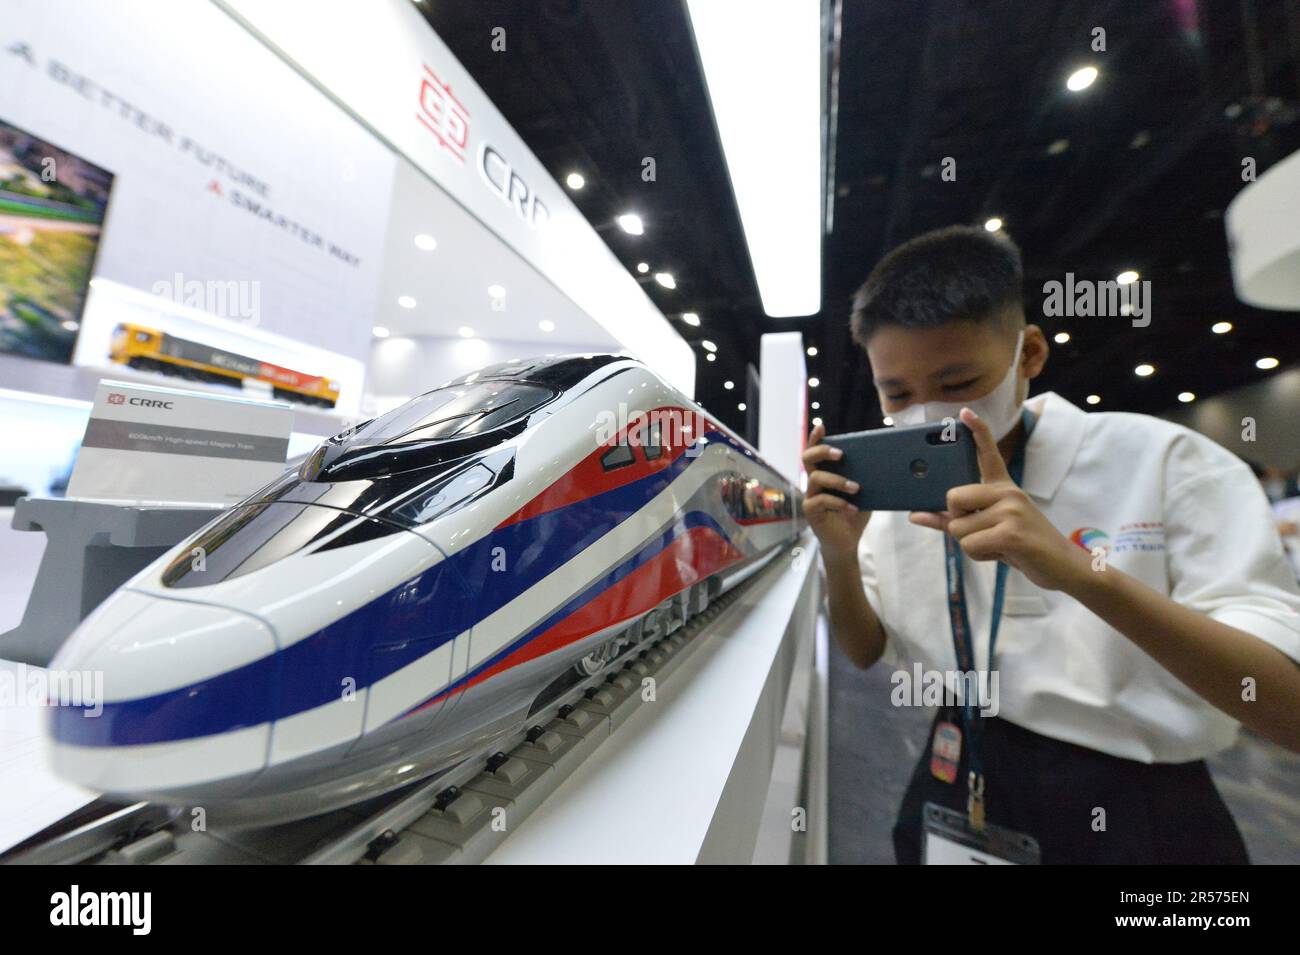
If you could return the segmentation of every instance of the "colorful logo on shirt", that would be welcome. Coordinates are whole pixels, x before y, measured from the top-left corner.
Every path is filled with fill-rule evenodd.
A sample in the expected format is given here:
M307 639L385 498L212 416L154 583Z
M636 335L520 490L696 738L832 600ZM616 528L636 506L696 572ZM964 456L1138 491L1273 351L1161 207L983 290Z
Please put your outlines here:
M1085 527L1076 529L1070 536L1071 540L1090 554L1099 546L1104 550L1109 550L1110 540L1108 536L1104 531L1094 528Z

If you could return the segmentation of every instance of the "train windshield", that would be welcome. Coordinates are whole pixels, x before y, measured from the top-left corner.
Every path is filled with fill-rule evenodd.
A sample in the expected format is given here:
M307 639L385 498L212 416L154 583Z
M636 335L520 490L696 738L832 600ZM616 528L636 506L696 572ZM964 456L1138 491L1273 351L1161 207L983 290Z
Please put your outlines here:
M503 380L485 380L470 384L446 387L418 397L391 412L361 426L353 439L356 443L367 445L389 445L403 442L430 441L479 434L518 420L553 397L551 388L523 382Z

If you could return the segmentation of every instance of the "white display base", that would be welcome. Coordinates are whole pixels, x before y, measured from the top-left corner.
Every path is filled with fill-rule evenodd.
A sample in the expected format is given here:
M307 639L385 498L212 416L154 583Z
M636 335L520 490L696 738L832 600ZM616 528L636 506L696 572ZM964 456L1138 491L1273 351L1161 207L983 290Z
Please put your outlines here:
M789 771L774 776L784 723L788 742L793 728L785 718L795 673L812 680L811 652L822 594L816 541L809 532L797 551L779 556L784 566L770 568L711 624L707 638L658 689L657 702L641 706L485 859L489 863L748 863L755 860L757 847L791 842L775 829L789 830L792 806L769 806L769 796L779 802L801 787L790 786ZM816 806L809 806L809 832L824 838L825 825ZM825 734L814 725L806 737L820 746ZM815 703L794 708L814 715L826 712ZM800 700L809 700L806 685L793 691ZM825 857L813 848L807 857Z

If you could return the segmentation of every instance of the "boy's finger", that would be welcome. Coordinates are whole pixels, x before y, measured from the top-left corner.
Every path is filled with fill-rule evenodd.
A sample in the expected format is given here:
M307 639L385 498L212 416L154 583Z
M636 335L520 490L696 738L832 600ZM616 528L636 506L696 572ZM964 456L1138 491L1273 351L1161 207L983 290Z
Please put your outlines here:
M987 425L975 412L968 408L963 408L960 413L960 418L971 430L974 438L982 483L991 483L1011 480L1005 463L990 430Z
M909 521L913 524L946 532L951 516L945 512L932 512L914 511L909 514Z

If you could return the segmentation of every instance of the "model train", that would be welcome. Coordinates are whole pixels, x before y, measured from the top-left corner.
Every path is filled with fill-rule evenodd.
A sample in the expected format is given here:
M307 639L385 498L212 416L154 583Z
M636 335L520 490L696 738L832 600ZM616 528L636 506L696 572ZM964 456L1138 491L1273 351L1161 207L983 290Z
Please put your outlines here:
M93 719L88 705L51 707L48 727L54 769L69 780L113 796L195 807L238 826L304 817L362 800L447 770L521 729L557 685L600 669L623 646L669 631L769 560L805 527L799 491L761 460L753 448L635 359L590 353L494 365L460 378L322 443L301 463L167 553L108 598L59 650L53 669L103 672L102 711Z
M271 384L274 397L333 409L339 397L339 384L325 377L307 374L133 324L117 324L111 339L109 355L112 361L138 369L238 387L247 379Z

